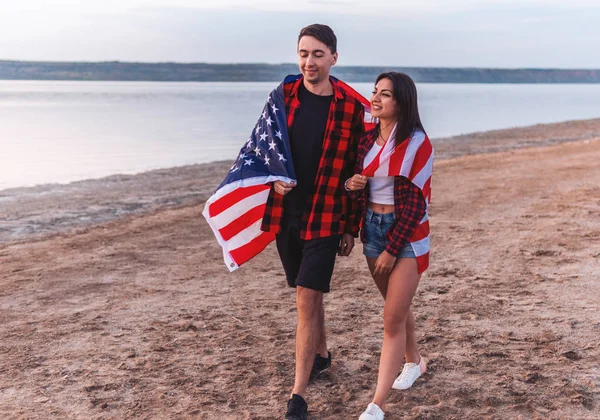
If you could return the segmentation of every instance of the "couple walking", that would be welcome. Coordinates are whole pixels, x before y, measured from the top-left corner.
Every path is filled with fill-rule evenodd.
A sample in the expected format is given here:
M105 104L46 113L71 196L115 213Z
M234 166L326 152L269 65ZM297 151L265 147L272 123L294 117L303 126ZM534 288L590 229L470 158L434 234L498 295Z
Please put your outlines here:
M429 227L427 211L430 193L433 150L419 117L415 83L404 73L390 72L378 75L369 103L342 82L329 75L338 58L336 35L327 25L314 24L303 28L298 36L297 53L301 75L287 77L282 84L289 146L295 176L294 183L278 180L267 184L269 189L260 231L275 234L277 247L289 286L296 288L297 317L295 379L287 405L286 420L304 420L308 418L307 385L331 366L332 356L328 349L325 328L324 294L329 292L336 256L350 256L356 237L360 236L366 261L374 281L384 300L384 336L376 388L372 401L360 416L360 420L380 420L384 418L385 402L392 388L407 390L426 369L415 339L415 325L411 304L422 273L428 267L429 245Z

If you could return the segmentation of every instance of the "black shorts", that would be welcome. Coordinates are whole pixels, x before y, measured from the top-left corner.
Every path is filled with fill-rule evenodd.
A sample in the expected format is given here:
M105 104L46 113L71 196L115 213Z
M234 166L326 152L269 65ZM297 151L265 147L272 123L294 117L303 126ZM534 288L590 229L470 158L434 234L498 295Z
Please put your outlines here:
M285 221L280 232L276 237L276 244L286 276L287 282L290 287L300 286L326 293L330 291L330 284L336 257L339 250L341 235L336 235L310 240L301 240L298 223Z

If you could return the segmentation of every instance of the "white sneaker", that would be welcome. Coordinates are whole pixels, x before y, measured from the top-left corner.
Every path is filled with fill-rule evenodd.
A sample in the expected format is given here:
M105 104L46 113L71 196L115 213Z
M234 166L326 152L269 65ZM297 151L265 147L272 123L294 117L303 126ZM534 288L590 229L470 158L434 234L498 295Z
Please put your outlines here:
M374 403L370 403L365 411L360 415L359 420L384 420L384 412Z
M404 364L402 372L394 382L392 388L399 390L405 390L410 388L414 383L422 374L426 372L427 368L423 358L421 358L419 364L412 363L408 363Z

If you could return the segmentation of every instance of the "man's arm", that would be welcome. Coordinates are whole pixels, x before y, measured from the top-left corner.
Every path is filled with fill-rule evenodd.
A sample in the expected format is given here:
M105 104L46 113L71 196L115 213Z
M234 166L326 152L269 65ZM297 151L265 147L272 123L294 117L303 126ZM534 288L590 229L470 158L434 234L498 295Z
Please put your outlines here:
M356 101L355 110L352 123L351 133L351 137L346 155L346 162L345 166L346 170L342 182L344 183L358 171L361 172L357 166L357 160L358 142L365 130L364 121L364 109L360 103ZM351 234L354 237L358 237L362 215L360 205L358 201L358 195L348 191L349 197L346 218L345 233Z

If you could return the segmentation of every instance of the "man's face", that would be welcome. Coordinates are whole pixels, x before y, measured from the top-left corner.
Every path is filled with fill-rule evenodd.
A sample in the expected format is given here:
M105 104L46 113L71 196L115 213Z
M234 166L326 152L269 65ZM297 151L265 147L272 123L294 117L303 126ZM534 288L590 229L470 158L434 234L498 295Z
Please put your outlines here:
M303 36L298 43L298 59L300 71L304 77L305 81L312 84L316 84L329 78L330 68L337 62L337 52L333 55L327 45L311 36Z

